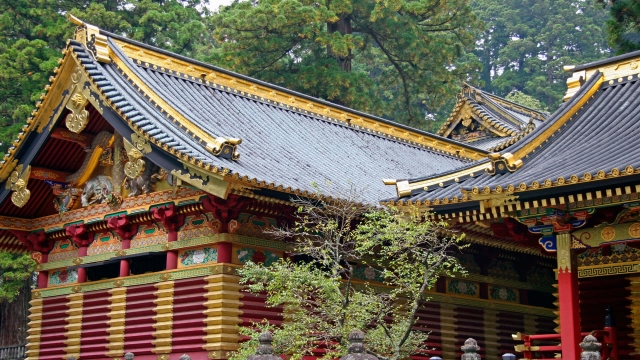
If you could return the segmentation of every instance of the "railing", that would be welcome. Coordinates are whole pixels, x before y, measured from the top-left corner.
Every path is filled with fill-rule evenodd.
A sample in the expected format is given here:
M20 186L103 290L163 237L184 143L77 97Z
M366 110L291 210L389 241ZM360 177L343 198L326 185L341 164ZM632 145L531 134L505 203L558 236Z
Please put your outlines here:
M19 360L26 358L25 352L27 348L23 345L19 346L0 347L0 360Z
M514 340L522 340L523 344L515 346L515 350L522 353L522 357L526 359L555 360L555 357L541 358L534 356L534 353L543 353L562 352L562 345L534 345L534 341L547 342L552 341L559 342L561 334L549 334L527 335L518 333L512 336ZM585 332L581 333L582 338L588 335L592 335L602 343L602 355L601 359L605 360L609 359L614 360L618 360L617 335L614 327L605 327L604 330L597 330L590 332Z

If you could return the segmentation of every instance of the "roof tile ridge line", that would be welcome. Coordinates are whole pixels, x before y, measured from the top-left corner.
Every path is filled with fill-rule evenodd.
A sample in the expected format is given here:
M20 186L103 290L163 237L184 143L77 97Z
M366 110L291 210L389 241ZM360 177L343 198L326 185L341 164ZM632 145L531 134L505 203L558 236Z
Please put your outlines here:
M478 161L460 170L439 174L423 180L412 182L409 180L404 180L392 182L390 181L385 181L385 185L395 185L398 197L410 196L414 190L422 189L424 191L428 191L431 186L437 185L443 188L455 183L460 183L481 173L492 166L491 161Z
M640 50L636 50L628 53L615 56L594 61L588 63L580 64L576 65L567 71L578 71L585 70L596 67L600 67L607 64L612 64L619 61L629 59L635 57L640 57Z
M174 118L180 121L185 127L191 133L201 141L205 143L205 147L208 152L213 152L212 149L221 148L223 142L199 127L177 110L162 97L147 85L136 71L132 69L130 65L135 65L122 51L117 45L109 39L109 53L115 65L134 83L154 102Z
M481 108L483 107L474 100L473 103L469 103L473 112L481 119L485 122L489 122L489 126L487 126L495 129L495 131L491 131L498 136L503 137L496 132L501 132L506 133L510 136L518 135L516 131L511 129L505 128L505 130L500 130L496 125L500 120L494 116L495 115L483 109L487 115L483 115L477 107ZM483 117L491 118L486 120Z
M547 139L572 117L600 88L604 78L601 72L596 71L574 96L562 107L545 121L542 125L524 137L522 141L517 142L512 150L514 157L514 161L520 160L530 153L534 149L542 142Z
M215 174L219 173L223 175L229 173L231 170L222 166L211 166L208 164L203 165L198 163L197 159L179 150L164 145L139 127L130 120L125 112L121 111L119 106L106 96L101 87L96 82L93 75L90 74L86 69L82 60L77 60L81 65L82 70L89 79L92 85L98 90L98 94L104 101L134 132L138 133L167 153L177 157L180 162L188 162L207 171L211 171ZM102 68L92 56L88 56L86 60L97 66L96 69L105 77ZM69 41L85 53L87 53L87 50L84 45L74 40ZM74 47L70 52L74 54L77 52ZM122 79L126 82L129 83L126 79ZM119 93L121 92L116 89Z
M488 149L491 152L497 152L502 150L514 144L536 129L535 123L530 122L527 126L524 131L515 136L513 136L503 141Z
M100 29L100 33L111 38L171 57L188 63L207 68L211 70L219 72L229 76L238 78L248 82L257 84L266 87L307 100L316 102L338 110L352 113L359 116L391 127L395 127L405 131L411 132L434 141L460 147L469 152L484 155L484 150L471 147L463 143L423 130L389 120L351 108L336 104L288 89L237 73L181 55L146 44ZM466 154L461 156L469 158ZM477 159L470 158L472 161Z
M215 82L206 80L190 78L184 78L177 75L176 72L170 69L155 69L144 64L137 64L137 65L172 77L178 79L203 86L210 89L221 91L233 96L237 96L269 106L286 111L290 111L300 115L310 117L325 123L339 126L345 129L349 129L360 133L378 137L417 149L448 157L454 159L462 159L451 152L446 152L436 148L379 131L375 131L365 127L353 123L328 116L324 116L318 112L303 109L299 106L290 105L272 100L253 94L235 89ZM466 157L461 160L471 160Z
M548 112L543 111L531 108L521 104L512 101L507 99L485 91L481 90L484 96L485 95L491 98L495 101L497 100L500 102L505 102L509 104L538 114L543 116L543 120L547 118L549 116ZM514 110L512 111L516 111L518 110ZM527 114L522 114L525 115Z
M458 96L462 94L458 94L456 103L453 108L451 113L447 119L436 133L439 135L444 137L444 133L449 129L449 126L455 117L460 111L464 102L469 100L462 96Z
M507 109L503 106L490 97L485 95L486 94L481 94L481 96L485 97L485 99L489 105L490 109L492 104L497 109L492 109L499 112L501 111L505 113L500 115L506 115L505 117L507 121L511 122L511 125L518 127L524 123L517 119L511 114L509 109ZM522 114L525 115L527 114Z

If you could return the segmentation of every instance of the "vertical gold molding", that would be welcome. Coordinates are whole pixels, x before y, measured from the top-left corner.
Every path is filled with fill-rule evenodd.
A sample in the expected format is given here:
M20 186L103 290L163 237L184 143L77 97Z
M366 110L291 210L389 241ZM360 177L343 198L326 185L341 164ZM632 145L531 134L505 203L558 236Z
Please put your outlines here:
M212 359L227 359L231 353L239 348L238 344L239 340L238 325L241 323L240 316L242 312L240 308L242 304L239 300L242 296L240 292L241 288L239 284L239 276L222 273L208 276L204 278L208 283L204 288L208 291L204 296L208 299L205 303L207 310L204 311L205 319L204 318L206 336L204 338L206 344L202 347L209 352L208 358ZM221 272L231 272L225 269ZM232 273L233 268L229 268Z
M561 233L556 236L557 258L557 266L559 272L570 272L574 269L578 269L575 263L575 256L572 256L571 248L572 242L571 235L568 233Z
M66 331L65 335L66 339L64 342L66 346L65 351L67 358L71 356L78 358L80 357L80 348L82 324L83 302L83 293L75 293L67 296L67 304L68 310L66 311L67 317L65 320L67 324L65 327Z
M111 319L107 321L108 328L107 331L109 334L107 337L108 344L105 346L109 349L105 355L114 358L122 357L124 353L125 317L126 307L126 288L122 287L111 289L107 292L111 295L109 299L110 303L108 307L110 311L107 316Z
M636 355L640 354L640 277L636 276L634 277L630 277L626 278L630 281L630 285L628 288L631 293L629 297L630 303L629 309L630 314L628 315L631 321L631 326L632 332L629 334L633 339L632 345L634 348L632 355Z
M152 341L154 348L152 351L154 354L167 354L171 353L172 347L172 333L173 311L173 305L174 281L165 281L154 285L157 290L154 294L157 298L154 300L155 308L152 310L157 314L152 318L155 322L153 336L156 339ZM165 359L167 356L159 355L158 359Z
M500 357L499 347L498 322L498 311L491 309L484 309L484 347L486 356L484 357L487 359L499 359Z
M39 356L40 341L42 322L43 304L43 300L41 299L34 299L30 301L30 314L28 317L30 321L28 324L29 329L27 331L28 334L27 339L28 342L26 346L27 350L26 353L27 357L26 360L37 360Z
M456 359L456 354L455 323L455 316L454 305L445 303L440 303L440 315L441 337L442 354L440 358L447 359Z

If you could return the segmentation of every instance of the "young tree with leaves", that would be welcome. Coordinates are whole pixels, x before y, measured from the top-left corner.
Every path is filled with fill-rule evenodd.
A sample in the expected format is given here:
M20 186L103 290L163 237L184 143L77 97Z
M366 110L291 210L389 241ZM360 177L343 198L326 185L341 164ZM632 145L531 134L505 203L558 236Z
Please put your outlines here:
M35 263L31 258L29 254L16 254L0 251L0 346L17 345L22 345L25 343L27 334L28 312L28 303L30 299Z
M211 61L217 65L307 94L418 127L424 124L425 112L433 113L450 97L454 97L462 80L477 68L477 61L465 51L473 46L477 22L466 0L405 0L383 1L353 0L328 0L319 2L308 0L237 0L231 5L223 8L212 19L215 37L221 44Z
M458 247L459 237L447 237L440 235L447 223L434 222L414 211L407 214L394 209L381 209L363 205L353 189L348 195L331 201L302 199L294 200L298 208L295 227L277 230L274 234L292 241L294 253L304 255L305 261L281 260L268 266L249 262L238 271L247 292L266 293L267 307L282 307L285 320L278 326L261 323L240 329L242 333L251 337L232 358L243 359L255 352L258 335L267 328L274 332L276 354L289 354L295 360L311 354L320 346L325 352L323 358L332 359L343 355L348 348L347 336L354 328L366 332L367 349L381 359L397 360L425 352L427 333L415 329L418 310L428 299L427 290L432 289L440 276L458 274L462 271L457 260L452 254Z

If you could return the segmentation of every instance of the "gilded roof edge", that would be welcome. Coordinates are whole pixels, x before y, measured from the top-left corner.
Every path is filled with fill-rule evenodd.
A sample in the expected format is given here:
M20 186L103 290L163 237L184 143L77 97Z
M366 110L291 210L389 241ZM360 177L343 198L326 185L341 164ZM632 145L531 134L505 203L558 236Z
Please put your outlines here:
M222 85L244 94L248 94L285 104L294 109L304 110L326 118L334 118L374 132L400 140L404 140L414 145L420 145L452 155L472 160L477 160L483 158L487 152L459 142L372 115L325 101L243 75L157 48L101 30L100 33L108 37L117 44L124 53L134 61L171 70L179 74Z

